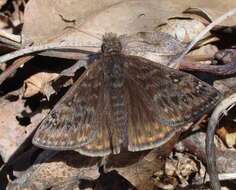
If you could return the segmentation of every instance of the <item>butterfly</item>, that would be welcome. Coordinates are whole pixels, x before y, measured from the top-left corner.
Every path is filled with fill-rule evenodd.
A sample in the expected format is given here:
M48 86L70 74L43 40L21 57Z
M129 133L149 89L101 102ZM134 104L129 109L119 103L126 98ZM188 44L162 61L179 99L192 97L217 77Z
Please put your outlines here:
M137 151L152 149L162 145L172 138L178 131L183 130L186 125L197 120L206 113L210 111L222 98L221 93L211 86L190 74L173 69L141 57L130 55L125 55L122 51L122 45L119 37L112 33L108 33L103 36L103 42L101 48L101 54L88 68L54 107L42 122L38 128L33 138L33 144L42 148L58 150L76 150L84 155L91 156L105 156L111 154L119 154L122 150Z

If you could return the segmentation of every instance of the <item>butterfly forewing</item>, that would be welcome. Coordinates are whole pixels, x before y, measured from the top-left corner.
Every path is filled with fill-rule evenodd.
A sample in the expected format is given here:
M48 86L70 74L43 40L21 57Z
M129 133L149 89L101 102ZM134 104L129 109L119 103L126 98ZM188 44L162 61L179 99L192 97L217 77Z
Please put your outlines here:
M150 98L145 102L145 106L146 105L150 104L150 109L155 112L155 116L161 125L170 126L174 127L178 126L182 126L189 122L199 119L202 115L210 110L218 103L222 96L217 90L206 83L189 74L169 68L140 57L129 56L127 57L128 63L126 67L127 69L127 74L141 90L141 92Z
M33 143L38 146L45 148L58 149L72 149L77 148L89 142L95 135L96 131L98 128L99 118L97 109L99 100L103 89L102 86L103 85L102 80L103 75L99 64L96 63L82 75L69 90L66 95L62 98L43 121L40 125L33 139Z

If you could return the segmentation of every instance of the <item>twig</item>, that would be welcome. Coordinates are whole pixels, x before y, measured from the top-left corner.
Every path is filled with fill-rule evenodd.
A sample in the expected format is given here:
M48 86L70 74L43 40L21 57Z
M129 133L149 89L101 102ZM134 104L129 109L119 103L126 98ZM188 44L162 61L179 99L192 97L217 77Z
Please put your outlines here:
M6 47L10 49L19 49L21 45L21 44L10 40L6 38L0 36L0 40L1 46Z
M197 63L191 62L181 62L180 66L179 64L179 68L180 70L189 71L199 71L204 72L211 73L215 75L225 76L227 75L231 75L235 73L236 73L236 59L234 60L231 61L233 62L223 65L209 65Z
M15 71L21 66L25 63L32 59L35 56L30 55L28 56L21 57L13 62L12 65L9 66L4 72L0 74L0 86L2 83L3 82L7 79L5 78L7 78Z
M172 60L171 61L169 64L170 66L175 68L179 68L179 66L180 62L187 53L193 48L196 43L200 40L215 26L219 24L228 18L235 14L236 14L236 8L234 8L231 10L219 17L205 28L205 29L198 34L192 41L181 55L179 55L176 59Z
M17 51L6 54L0 57L0 63L8 61L21 56L27 55L33 53L49 50L64 49L75 50L82 51L81 48L91 48L96 47L98 46L86 45L82 45L80 42L76 41L60 41L62 42L58 42L50 43L42 45L26 47L26 48L18 50Z
M0 29L0 36L9 40L19 43L21 42L21 36L20 35L16 35L12 34Z
M236 173L223 173L219 174L219 177L220 181L228 180L232 180L236 179ZM208 176L207 176L205 180L205 182L211 181L210 180Z
M216 168L216 158L214 142L214 137L215 131L219 121L223 116L232 106L236 104L236 93L235 93L222 101L215 109L212 114L210 119L208 123L207 133L206 144L207 164L208 173L210 178L212 190L220 190L221 188L220 182L219 181L218 174Z
M219 174L219 177L220 181L233 180L235 180L236 178L236 173L223 173ZM194 181L194 185L204 185L208 182L210 182L210 179L208 175L204 178L205 179L201 178L196 181ZM190 190L188 189L187 189L185 190ZM198 189L200 189L199 187Z

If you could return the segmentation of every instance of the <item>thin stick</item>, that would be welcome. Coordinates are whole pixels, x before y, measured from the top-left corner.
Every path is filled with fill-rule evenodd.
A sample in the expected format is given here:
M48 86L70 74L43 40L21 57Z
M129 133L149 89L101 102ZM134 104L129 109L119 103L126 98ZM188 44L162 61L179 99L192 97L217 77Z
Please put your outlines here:
M228 180L232 180L236 179L236 173L223 173L219 174L219 177L220 181ZM205 180L205 182L209 182L210 180L208 176L207 176Z
M204 72L211 73L215 75L224 76L231 75L236 73L236 58L235 60L231 60L233 61L229 63L224 65L209 65L197 63L191 62L187 62L183 61L179 66L180 71L181 70L188 71L199 71Z
M0 86L2 83L3 82L7 79L5 78L7 78L15 71L25 63L32 59L35 56L30 55L28 56L21 57L13 62L12 65L9 66L0 76Z
M205 29L198 34L189 45L183 53L175 59L170 62L169 64L170 66L175 68L179 68L179 66L180 62L183 58L193 47L196 43L200 40L214 27L235 14L236 14L236 7L219 17L205 28Z
M89 47L87 48L98 47L100 46L86 45L81 45L81 43L77 41L63 41L61 42L47 43L47 44L35 46L26 47L26 48L15 51L4 55L0 57L0 63L8 61L13 59L19 57L33 53L38 52L49 50L63 49L78 50L78 52L82 48Z
M0 40L1 46L11 49L15 49L15 50L20 48L21 44L10 40L4 37L0 36Z
M216 128L218 125L219 121L223 116L232 106L236 104L236 93L230 96L222 101L215 109L212 114L210 119L208 123L207 133L206 144L207 165L208 172L210 179L212 190L220 190L221 188L220 181L219 183L218 173L216 167L216 156L214 142L214 136Z
M0 36L15 42L20 43L21 41L21 36L20 35L16 35L12 34L0 29Z

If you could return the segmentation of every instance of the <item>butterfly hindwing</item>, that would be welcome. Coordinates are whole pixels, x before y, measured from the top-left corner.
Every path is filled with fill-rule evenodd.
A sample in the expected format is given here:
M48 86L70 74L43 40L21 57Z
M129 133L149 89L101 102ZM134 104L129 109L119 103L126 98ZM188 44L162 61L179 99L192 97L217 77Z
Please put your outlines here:
M74 149L79 147L89 142L94 136L96 132L97 125L98 120L97 109L101 90L103 82L102 74L102 70L99 63L95 63L81 76L69 90L66 94L56 105L42 122L37 130L35 135L33 139L33 144L41 147L59 150Z
M110 133L110 129L112 125L112 119L109 113L109 107L106 107L109 105L103 105L103 109L99 115L100 119L99 123L97 126L98 128L94 138L93 139L93 140L76 150L82 154L90 156L105 156L110 154L115 152L112 149L112 136L113 136L117 135L113 132L114 133Z
M127 99L129 107L128 108L128 130L127 128L128 134L128 150L132 151L136 151L145 150L157 147L167 142L170 138L174 136L175 132L177 132L176 128L161 124L159 121L158 117L156 117L156 113L153 108L154 104L150 99L149 95L144 92L142 88L134 81L130 79L127 80L127 85L128 99Z

